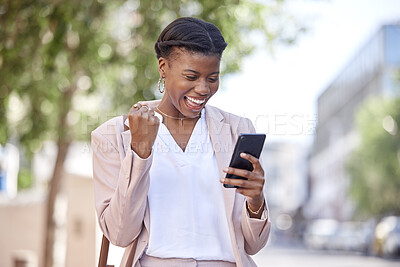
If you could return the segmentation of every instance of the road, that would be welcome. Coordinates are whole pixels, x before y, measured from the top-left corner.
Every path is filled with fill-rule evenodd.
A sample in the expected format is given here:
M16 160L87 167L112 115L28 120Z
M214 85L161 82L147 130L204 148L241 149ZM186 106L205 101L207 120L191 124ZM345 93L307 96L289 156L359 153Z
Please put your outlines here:
M339 267L400 267L400 259L392 260L369 256L360 255L355 253L338 252L316 251L309 250L299 247L270 246L268 245L256 255L253 258L259 267Z

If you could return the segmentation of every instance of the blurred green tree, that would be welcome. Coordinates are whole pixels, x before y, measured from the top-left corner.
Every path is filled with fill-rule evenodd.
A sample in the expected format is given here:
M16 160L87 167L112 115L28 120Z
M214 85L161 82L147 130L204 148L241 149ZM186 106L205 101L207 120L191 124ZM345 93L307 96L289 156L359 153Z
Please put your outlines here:
M350 192L355 202L358 213L359 212L358 216L375 216L379 217L390 214L395 214L400 215L400 134L399 130L400 120L400 98L384 98L380 97L368 99L361 107L357 113L356 118L356 128L360 138L360 142L357 148L351 153L347 163L347 169L350 175L351 180L350 187Z
M178 16L195 16L216 24L221 30L229 45L223 59L222 72L227 73L236 71L240 68L241 60L252 51L258 37L254 37L255 32L261 33L265 47L272 50L276 45L283 43L290 44L294 42L296 35L305 29L291 15L284 11L284 0L267 1L264 5L258 1L244 0L227 0L222 2L210 0L151 0L118 0L114 1L98 0L1 0L0 6L0 98L2 103L0 107L0 143L4 144L11 140L24 150L25 157L29 158L41 149L44 141L54 139L58 149L54 170L48 186L47 211L47 232L45 250L45 267L53 266L53 248L56 225L54 218L54 202L61 189L63 164L72 140L88 140L91 130L110 117L127 112L132 104L139 100L155 98L155 85L158 79L157 62L153 48L155 40L163 27Z

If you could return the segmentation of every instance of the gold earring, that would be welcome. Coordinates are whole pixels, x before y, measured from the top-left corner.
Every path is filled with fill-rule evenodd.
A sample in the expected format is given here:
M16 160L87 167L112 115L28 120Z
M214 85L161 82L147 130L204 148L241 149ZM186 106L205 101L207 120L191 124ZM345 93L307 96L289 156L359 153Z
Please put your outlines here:
M165 92L165 82L164 78L160 78L158 82L158 89L161 94ZM162 90L161 87L161 81L162 83Z

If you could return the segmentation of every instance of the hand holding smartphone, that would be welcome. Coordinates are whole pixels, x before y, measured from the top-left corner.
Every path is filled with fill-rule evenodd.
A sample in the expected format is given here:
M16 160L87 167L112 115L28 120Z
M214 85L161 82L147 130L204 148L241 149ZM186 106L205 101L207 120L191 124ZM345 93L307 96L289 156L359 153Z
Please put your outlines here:
M240 169L244 169L249 171L253 171L253 167L252 163L245 159L240 157L240 153L244 153L249 154L257 158L259 158L263 147L266 136L265 134L240 134L236 144L234 150L229 166L235 168ZM231 174L226 174L226 178L235 179L246 179L246 178L239 176ZM239 188L236 186L229 185L224 183L224 187L229 188L235 188L233 187Z

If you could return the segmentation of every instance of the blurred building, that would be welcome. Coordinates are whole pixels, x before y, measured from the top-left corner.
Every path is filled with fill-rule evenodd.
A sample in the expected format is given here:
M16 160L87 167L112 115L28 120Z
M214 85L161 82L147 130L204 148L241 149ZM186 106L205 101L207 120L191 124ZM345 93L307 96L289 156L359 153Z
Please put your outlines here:
M265 173L266 181L265 190L271 212L276 213L292 213L298 209L305 201L308 195L307 180L307 170L306 165L307 160L308 148L306 145L297 143L281 142L266 142L262 152L261 157Z
M64 166L63 189L57 198L56 205L57 241L55 247L56 255L55 266L75 267L84 266L96 266L98 255L100 250L101 232L96 223L94 204L93 180L91 176L91 153L89 143L73 143L70 148ZM56 149L54 144L46 143L43 150L35 156L34 173L39 176L33 189L21 192L14 198L0 198L0 266L4 267L21 266L43 266L44 244L46 225L46 191L43 185L48 179L55 162L48 160L55 158Z
M345 171L345 162L348 154L357 144L357 135L354 129L354 116L359 106L368 96L389 95L394 94L399 85L395 78L395 73L400 69L400 24L382 26L378 31L356 54L347 65L319 97L317 110L318 114L318 120L315 139L309 165L311 184L311 197L307 207L308 215L313 218L333 218L341 220L349 219L352 215L353 208L347 192L349 180Z

